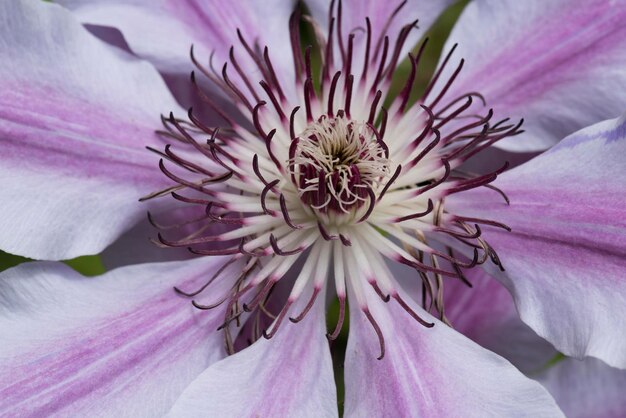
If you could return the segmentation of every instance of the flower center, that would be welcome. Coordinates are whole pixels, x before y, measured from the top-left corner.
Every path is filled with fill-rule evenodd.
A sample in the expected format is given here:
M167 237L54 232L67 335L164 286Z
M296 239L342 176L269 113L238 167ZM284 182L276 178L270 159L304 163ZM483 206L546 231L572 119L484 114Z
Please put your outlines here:
M350 120L341 114L334 117L321 116L316 123L309 124L293 143L288 166L292 179L298 190L301 200L313 208L324 212L333 211L349 213L351 209L359 207L368 201L369 191L375 191L390 173L388 155L385 144L377 138L377 131L367 124Z
M359 307L379 338L382 359L386 350L382 330L369 308L373 295L400 306L421 325L434 326L411 307L417 296L408 294L387 264L400 263L415 269L415 278L422 282L421 309L447 323L444 304L444 279L460 280L472 287L462 271L490 261L503 270L498 254L483 237L481 227L511 229L497 221L453 214L443 202L453 194L484 187L500 194L508 204L508 197L492 183L508 166L484 175L464 172L463 163L501 139L519 134L522 122L512 124L509 119L493 120L493 110L482 115L484 99L477 91L448 98L448 91L463 66L462 60L448 78L441 77L456 48L452 48L418 100L410 104L425 40L416 56L409 55L411 70L399 95L383 106L407 37L417 22L403 26L394 45L385 31L375 38L369 18L365 18L365 32L353 31L346 37L333 17L325 40L320 34L323 58L318 80L314 78L310 46L301 51L299 15L294 13L290 27L297 91L287 95L290 78L278 78L267 49L255 49L238 33L242 48L263 78L258 87L245 73L231 48L230 63L224 63L221 80L215 68L205 68L191 55L196 67L238 104L236 117L227 113L191 78L200 97L224 122L219 126L208 126L189 109L187 122L172 115L164 120L163 138L176 139L161 152L160 170L176 184L147 196L143 200L171 194L174 199L204 209L201 216L179 224L155 227L164 230L154 242L162 247L185 247L197 255L229 257L227 262L198 290L177 292L192 299L201 296L217 277L230 283L230 289L209 306L193 301L197 309L212 309L227 303L224 333L228 353L235 352L229 327L238 326L244 312L254 312L252 342L262 334L271 339L286 318L299 323L328 289L335 289L339 306L338 324L328 336L333 341L342 330L349 288L353 306ZM284 278L291 289L286 299L276 286ZM236 277L222 272L232 264L242 271ZM234 68L241 82L233 83L226 68ZM280 309L268 310L270 298ZM341 7L337 6L336 21L341 22ZM390 19L407 3L403 1ZM236 121L247 120L247 128ZM326 286L332 277L335 286ZM241 339L248 334L237 332Z

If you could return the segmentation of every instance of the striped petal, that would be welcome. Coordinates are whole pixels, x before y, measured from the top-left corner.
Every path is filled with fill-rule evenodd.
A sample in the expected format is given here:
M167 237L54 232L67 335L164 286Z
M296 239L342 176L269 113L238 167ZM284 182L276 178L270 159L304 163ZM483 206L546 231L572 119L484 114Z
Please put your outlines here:
M450 280L445 283L445 302L447 319L451 322L454 329L468 337L485 348L505 358L526 374L536 372L544 367L559 353L550 344L540 337L521 320L515 306L512 296L503 285L480 268L473 268L465 271L464 275L472 285L472 289L458 280Z
M437 18L454 0L423 1L419 0L398 0L388 1L366 0L345 0L341 1L329 0L304 0L312 16L319 25L323 34L328 33L329 19L329 8L334 4L336 19L335 26L339 23L338 8L341 7L341 24L344 46L347 46L347 40L350 35L354 35L355 56L360 57L366 43L366 18L370 19L371 29L371 46L373 55L381 54L385 36L389 37L390 44L394 45L404 26L416 23L418 30L410 30L408 36L399 56L401 60L405 59L407 52L411 50L422 35L427 31ZM352 64L352 74L359 74L363 64L361 58ZM336 53L341 54L340 50L336 48Z
M212 363L224 356L222 335L214 331L224 319L224 309L200 312L171 288L176 285L186 289L201 285L225 261L219 258L204 260L148 264L117 269L95 278L85 278L61 263L37 262L24 264L0 274L0 326L3 335L0 347L0 415L28 417L43 416L159 416L166 412L190 382ZM225 280L212 284L214 290L225 292L229 283Z
M193 68L190 56L190 46L194 46L195 54L203 65L208 65L210 55L214 53L214 64L217 71L221 72L223 63L229 61L229 48L234 45L236 58L244 73L253 78L254 86L261 79L258 68L245 52L237 36L238 29L245 39L262 49L267 44L270 48L270 55L279 80L289 80L283 84L290 89L293 85L293 67L289 40L288 23L295 2L291 0L274 0L262 2L247 0L228 2L217 0L204 1L192 0L95 0L61 0L57 2L72 10L83 23L119 28L132 51L154 63L162 72L187 75ZM231 79L239 80L237 75L232 69L229 73Z
M213 365L195 380L178 400L170 412L170 417L195 417L204 415L230 417L256 416L263 417L337 417L337 403L332 364L325 333L325 305L319 301L299 324L285 324L269 341L263 338L244 350ZM304 307L294 304L291 315L295 316Z
M626 336L619 331L626 328L626 166L622 160L626 149L626 117L602 122L571 135L549 151L525 164L500 176L494 184L506 192L512 203L508 207L492 190L478 190L451 196L445 202L452 210L462 215L493 219L512 227L511 233L493 227L484 231L483 237L497 252L506 272L491 271L512 293L522 319L540 335L552 343L561 352L575 357L594 356L615 367L626 367Z
M157 72L148 63L136 61L126 54L112 49L90 35L69 13L58 6L34 0L0 2L0 91L0 139L3 147L0 156L0 177L4 178L0 196L0 248L12 253L39 259L65 259L99 252L144 215L148 205L137 202L141 196L163 187L165 182L156 168L156 161L144 146L161 144L154 131L160 127L160 113L179 109Z
M496 117L525 118L525 135L500 141L498 146L517 151L545 150L567 135L588 125L620 115L626 107L626 94L622 87L626 82L626 27L623 23L626 18L626 2L619 0L525 0L479 0L471 2L464 11L449 38L447 48L458 42L457 56L466 60L465 66L449 97L473 91L481 92L496 112Z
M358 307L351 306L351 325L345 363L346 396L345 417L373 416L388 417L402 416L427 417L462 416L467 417L500 416L556 417L562 415L548 392L535 382L527 378L504 359L479 346L444 324L438 321L416 306L412 307L421 317L436 324L431 328L426 328L414 321L409 314L394 303L385 304L370 294L369 306L371 314L379 324L386 346L385 355L381 360L377 360L379 345L372 327Z

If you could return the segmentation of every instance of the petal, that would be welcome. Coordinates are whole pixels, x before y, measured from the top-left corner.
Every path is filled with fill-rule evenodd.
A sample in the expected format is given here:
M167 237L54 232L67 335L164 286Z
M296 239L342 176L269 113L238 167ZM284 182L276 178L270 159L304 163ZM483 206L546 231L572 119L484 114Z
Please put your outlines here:
M382 42L385 36L389 36L390 43L393 47L403 26L416 22L419 30L414 30L410 32L400 56L400 60L406 58L406 53L411 50L422 35L427 31L437 18L454 0L425 1L417 0L403 1L399 0L389 1L367 0L345 0L338 2L334 0L304 0L312 16L320 25L324 34L328 33L329 15L329 9L332 3L336 4L341 3L342 13L342 33L347 40L349 34L355 34L355 57L362 56L358 49L364 46L366 38L366 18L370 19L372 30L372 54L376 49L377 44ZM362 63L360 59L353 63L352 73L358 74ZM338 10L335 9L335 17Z
M355 29L366 27L365 19L369 17L372 27L372 39L376 40L382 35L387 34L391 41L395 40L402 27L419 19L418 25L423 31L427 31L436 19L454 0L448 0L433 2L424 2L416 0L382 2L374 0L359 1L355 0L342 0L342 25L344 29L344 34L352 33ZM314 19L326 29L328 25L329 10L332 0L307 0L305 1ZM393 16L395 11L402 3L406 3L397 15Z
M249 347L213 365L195 380L177 401L168 415L174 417L195 417L205 415L210 411L210 416L241 417L245 416L310 417L337 417L338 411L332 364L325 328L325 305L318 301L302 322L295 324L287 323L269 340L262 338ZM293 312L300 312L300 308L294 305Z
M61 263L39 262L23 264L0 274L0 325L4 340L0 348L0 416L155 416L164 414L191 381L213 362L223 357L223 336L215 330L223 320L225 308L211 311L199 311L173 291L172 286L178 285L191 288L201 285L224 262L222 258L202 259L193 261L149 264L117 269L95 278L85 278ZM218 280L211 285L212 294L226 291L233 280Z
M525 118L525 136L502 140L499 145L509 150L526 151L546 149L567 135L588 125L620 115L626 107L626 94L622 87L626 82L626 27L623 23L626 18L626 2L610 0L558 0L554 1L534 0L480 0L470 2L450 35L446 49L458 42L459 46L455 56L466 58L466 64L457 83L448 97L475 91L482 93L498 117Z
M497 194L488 189L462 193L448 197L446 201L451 213L496 220L513 228L511 233L498 228L484 227L483 237L495 250L507 271L499 272L490 264L490 272L511 291L522 319L540 335L552 343L561 352L575 357L595 356L616 367L626 367L626 337L618 331L626 328L626 209L625 193L626 167L622 159L626 151L626 118L604 121L574 134L546 153L500 176L494 184L510 196L511 206L504 204Z
M596 359L590 358L583 361L568 358L558 362L537 379L548 389L566 415L571 418L595 418L599 417L612 418L626 417L626 398L623 393L626 386L626 371L612 368Z
M226 2L219 0L202 1L192 0L136 0L131 2L124 0L58 0L61 4L75 12L79 19L84 23L114 27L121 31L130 47L136 54L151 61L163 72L188 75L193 68L190 58L190 46L194 46L195 53L202 63L208 62L209 54L215 53L216 70L221 71L223 63L227 61L230 47L235 45L236 55L248 76L254 78L260 71L247 56L237 37L237 29L241 30L244 37L253 47L255 43L261 48L268 44L273 65L280 79L287 78L286 88L293 84L293 65L288 27L289 18L294 8L294 0L273 0L261 2L250 0Z
M153 211L103 251L100 255L103 264L108 270L123 266L144 263L183 260L198 257L183 247L164 248L155 244L152 240L158 242L158 233L166 233L175 237L181 237L196 233L201 230L207 235L216 235L224 232L224 226L217 223L207 223L206 216L206 208L201 205L188 205L175 208L169 207L162 211Z
M369 310L379 324L385 339L386 353L382 360L377 360L379 345L372 327L358 308L351 305L351 325L346 356L345 372L346 390L346 417L375 416L387 417L398 416L427 417L450 416L513 416L552 417L561 415L553 400L544 388L527 378L504 359L479 346L418 308L413 307L419 315L435 324L433 328L425 328L414 320L393 301L386 304L370 296Z
M446 316L451 323L454 329L468 337L485 348L505 358L526 374L537 371L543 367L558 354L552 346L521 321L510 293L503 285L480 268L472 268L464 272L466 277L472 284L472 289L458 280L450 280L445 283L445 298Z
M112 49L93 37L61 7L34 0L0 2L0 54L3 58L0 67L0 135L2 142L0 161L0 177L4 178L0 201L0 248L12 253L39 259L65 259L100 251L144 215L148 205L137 202L141 196L164 187L164 177L158 171L155 160L144 146L161 143L153 132L160 127L160 113L179 109L157 72L147 63L135 61L126 54Z
M174 261L195 258L193 254L185 248L162 248L149 241L149 238L156 238L157 232L153 226L146 219L140 221L131 229L114 242L101 253L100 257L105 268L109 269L125 266L149 262L155 262Z

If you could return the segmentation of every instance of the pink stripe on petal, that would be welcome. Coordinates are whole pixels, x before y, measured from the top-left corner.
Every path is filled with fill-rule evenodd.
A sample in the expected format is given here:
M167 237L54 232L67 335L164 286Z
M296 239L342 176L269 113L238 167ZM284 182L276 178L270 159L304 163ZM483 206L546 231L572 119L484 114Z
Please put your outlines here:
M144 148L148 145L159 146L163 143L154 132L161 127L159 114L171 111L181 112L158 74L149 64L132 59L129 55L107 46L90 35L69 13L58 6L32 0L4 2L0 5L0 53L3 58L0 70L0 137L3 146L0 158L0 175L5 181L0 197L0 226L4 232L0 238L0 247L6 251L38 259L65 259L99 252L145 214L148 205L137 202L141 196L162 188L166 184L156 167L157 160Z
M624 188L626 173L623 156L626 151L626 135L623 118L602 122L572 135L548 152L501 176L494 184L508 194L512 206L507 206L489 189L460 194L447 201L451 211L464 215L486 217L502 222L513 228L510 234L493 228L485 229L483 236L496 251L506 271L489 270L512 292L522 319L540 335L555 345L558 350L573 356L595 356L616 367L626 367L626 339L617 331L626 328L626 206Z
M256 416L263 417L336 417L338 412L331 357L326 337L325 306L322 299L317 301L305 318L297 325L285 320L275 335L269 340L262 338L251 346L211 366L191 384L178 400L168 415L172 417L191 417L200 416L210 411L210 415L230 417ZM289 315L294 316L301 312L311 293L306 291L299 301L293 305Z
M504 359L479 346L444 324L436 320L410 301L411 307L423 318L436 324L431 328L423 327L398 305L392 302L385 304L377 298L373 291L367 289L369 307L372 315L379 324L385 337L386 351L385 357L377 361L379 350L378 341L369 323L358 307L351 306L351 327L346 356L345 372L346 394L345 417L373 416L390 417L400 416L431 417L466 416L509 416L552 417L561 415L553 400L541 386L527 378Z
M154 132L158 127L158 114L147 116L141 110L121 105L119 109L108 108L95 97L89 98L74 97L61 89L47 85L38 85L34 82L30 86L6 85L8 92L0 100L0 134L4 137L2 158L5 165L14 165L14 169L25 166L33 170L67 175L102 178L112 184L137 185L146 189L163 187L162 176L157 175L155 158L146 152L144 146L159 143ZM137 140L134 144L132 138Z
M65 266L48 263L35 263L23 265L2 274L3 308L0 320L6 342L0 350L0 412L27 416L112 414L131 409L141 416L166 412L188 383L212 362L223 356L221 336L215 331L223 319L223 308L201 313L173 291L172 285L202 283L223 260L203 260L147 265L117 269L98 278L83 278ZM225 291L229 280L224 280L212 287L212 291Z
M214 52L214 67L219 74L225 61L229 61L229 48L234 45L236 59L257 88L260 71L248 56L237 37L236 29L240 29L246 40L254 48L256 44L262 52L264 46L268 45L273 65L289 96L294 96L293 65L289 41L288 20L294 8L294 0L274 0L262 2L247 0L228 2L217 0L204 1L194 0L139 0L131 2L119 0L60 0L59 3L73 11L83 23L114 27L121 31L133 52L155 64L163 73L188 75L193 68L189 53L192 45L196 56L201 64L209 69L209 57ZM233 66L229 62L229 78L239 80Z
M604 0L510 1L479 0L468 5L451 35L448 48L455 42L459 43L458 56L466 59L466 66L449 97L476 90L484 95L489 106L495 109L497 117L525 118L525 135L501 141L498 145L514 151L533 151L548 148L563 137L585 126L620 114L626 106L626 96L618 86L626 84L626 75L621 70L626 64L626 27L622 24L626 16L626 4L621 1Z

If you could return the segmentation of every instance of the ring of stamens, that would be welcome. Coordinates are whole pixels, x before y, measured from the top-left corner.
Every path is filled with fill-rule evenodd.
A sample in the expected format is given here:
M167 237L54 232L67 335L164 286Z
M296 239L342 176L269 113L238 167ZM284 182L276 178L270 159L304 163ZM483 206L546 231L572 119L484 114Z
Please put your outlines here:
M446 81L441 76L455 49L450 50L416 105L408 103L426 40L415 56L409 54L411 71L400 93L388 109L381 106L409 32L415 28L416 21L402 27L394 44L385 31L375 40L369 18L366 22L363 73L352 74L356 62L355 33L343 36L340 0L335 17L332 4L327 40L319 40L324 57L319 89L314 88L310 46L302 54L298 11L289 20L297 88L301 93L297 103L287 98L271 63L267 46L262 53L237 32L244 54L250 57L264 79L257 86L247 77L231 47L230 62L244 83L235 83L224 66L221 72L203 67L192 54L192 60L199 70L238 103L242 118L247 118L254 129L244 128L192 79L192 83L202 100L223 119L226 127L207 127L190 109L188 122L174 117L164 118L163 138L174 139L206 160L208 167L167 144L164 152L150 149L161 156L160 170L177 185L148 195L145 199L170 195L180 202L204 206L206 215L178 226L198 225L196 230L174 240L159 234L156 244L165 247L187 247L193 254L228 257L230 261L243 261L242 270L228 293L209 306L193 302L198 309L211 309L227 303L226 316L223 327L228 352L234 352L228 326L239 321L243 312L256 312L252 342L261 335L271 339L286 316L296 323L303 319L325 288L329 275L333 274L341 313L338 324L328 338L336 338L342 327L348 286L352 289L357 304L379 337L382 358L385 350L383 334L363 295L368 284L384 302L397 303L423 326L432 326L412 309L385 263L398 262L413 267L422 283L422 309L447 323L443 301L444 279L460 280L470 286L462 271L490 260L502 269L498 255L482 236L481 226L509 229L497 221L460 216L446 211L446 196L485 186L509 200L503 192L491 184L505 168L483 175L462 172L459 167L471 157L500 140L521 133L521 125L504 120L492 123L493 111L482 115L472 106L474 99L485 100L475 91L447 100L446 94L463 67L463 59ZM277 314L265 309L276 284L306 251L307 257L287 299ZM221 274L221 270L197 291L179 291L180 295L196 298ZM296 312L291 312L307 287L310 291L309 301ZM270 329L259 329L259 315L275 320ZM150 219L157 228L169 235L176 225L164 226ZM166 168L164 159L175 165L190 178ZM225 226L226 232L211 230L216 223ZM394 19L406 2L402 2L389 19ZM339 46L340 57L334 57L334 47ZM198 138L208 135L205 143Z

